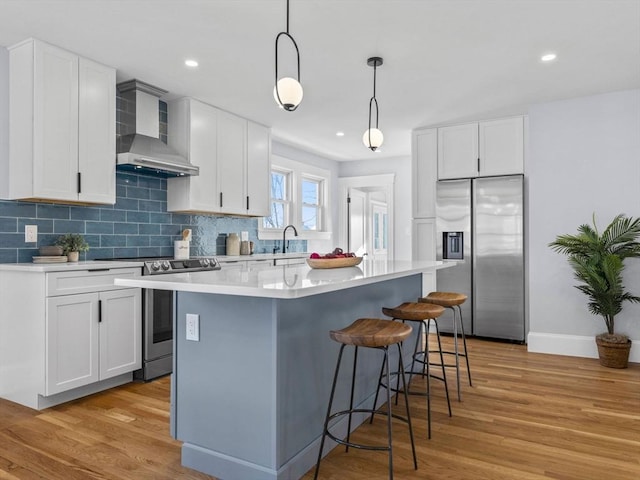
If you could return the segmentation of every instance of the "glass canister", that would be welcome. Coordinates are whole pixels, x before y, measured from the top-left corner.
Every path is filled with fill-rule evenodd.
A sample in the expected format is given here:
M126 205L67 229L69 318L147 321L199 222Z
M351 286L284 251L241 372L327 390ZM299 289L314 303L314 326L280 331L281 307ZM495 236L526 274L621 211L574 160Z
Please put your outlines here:
M240 239L238 233L229 233L226 240L226 256L236 256L240 255Z

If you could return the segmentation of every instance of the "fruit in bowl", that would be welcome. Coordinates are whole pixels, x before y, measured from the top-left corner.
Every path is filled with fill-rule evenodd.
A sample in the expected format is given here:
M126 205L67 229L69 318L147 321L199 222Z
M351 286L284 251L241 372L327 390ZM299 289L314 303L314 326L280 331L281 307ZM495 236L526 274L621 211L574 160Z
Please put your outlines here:
M345 252L340 248L335 248L332 252L322 255L315 252L310 255L310 259L326 259L345 258L349 258L356 257L356 254L352 252Z

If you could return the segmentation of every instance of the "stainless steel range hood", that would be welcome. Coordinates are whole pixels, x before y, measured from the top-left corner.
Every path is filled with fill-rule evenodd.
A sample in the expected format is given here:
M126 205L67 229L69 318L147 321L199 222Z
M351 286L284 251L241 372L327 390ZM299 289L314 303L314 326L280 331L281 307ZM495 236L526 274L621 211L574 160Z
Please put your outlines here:
M158 100L166 91L134 79L117 85L123 99L129 106L130 113L124 112L120 114L132 116L121 123L125 125L129 124L132 131L126 131L118 138L117 147L117 165L119 170L142 171L167 176L199 175L199 167L190 164L187 159L181 156L159 139L159 113Z

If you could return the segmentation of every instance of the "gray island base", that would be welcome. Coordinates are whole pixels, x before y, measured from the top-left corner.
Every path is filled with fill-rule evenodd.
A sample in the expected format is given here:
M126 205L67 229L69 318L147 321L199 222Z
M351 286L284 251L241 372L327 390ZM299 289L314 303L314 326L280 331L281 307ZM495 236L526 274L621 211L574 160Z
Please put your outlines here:
M171 426L173 436L182 442L182 465L225 480L297 480L315 465L339 346L329 338L329 330L344 328L359 317L382 318L381 308L417 299L422 293L422 273L445 267L434 262L406 262L401 268L398 261L383 270L363 264L356 274L310 271L307 266L276 267L250 272L206 272L206 276L194 274L161 275L157 281L138 279L140 287L176 289L174 372L172 378ZM359 349L355 404L367 409L373 405L383 354L371 349ZM336 394L335 409L348 408L353 349L347 349ZM186 340L186 314L199 315L199 341ZM245 279L276 275L285 281L273 290L274 281L263 281L261 286L247 286ZM409 361L416 333L406 342L405 361ZM346 434L346 416L334 431ZM352 430L365 419L354 417ZM395 353L391 358L391 365L398 365ZM324 446L327 453L335 443Z

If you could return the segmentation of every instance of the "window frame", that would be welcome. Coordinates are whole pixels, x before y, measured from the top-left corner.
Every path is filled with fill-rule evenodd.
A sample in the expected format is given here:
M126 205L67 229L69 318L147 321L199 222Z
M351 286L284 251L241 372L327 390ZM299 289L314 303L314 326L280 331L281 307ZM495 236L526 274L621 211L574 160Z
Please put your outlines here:
M329 192L331 177L331 172L327 170L290 159L276 155L272 155L272 163L270 172L288 172L289 174L291 196L289 206L288 219L286 225L291 224L295 226L299 234L296 238L302 240L328 240L332 238L331 225L331 209ZM319 182L319 199L322 203L319 207L319 213L318 224L320 228L316 230L302 230L302 182L303 178ZM267 228L263 226L265 220L260 220L258 231L258 240L282 240L282 228ZM271 196L269 206L271 210Z
M269 211L272 212L272 204L275 202L283 204L283 221L285 226L291 223L291 207L293 195L292 186L292 174L291 170L274 166L271 166L269 173L270 177L269 200ZM272 174L274 173L282 174L285 178L285 197L283 200L271 198L271 188ZM264 216L259 225L259 229L267 231L282 231L282 228L275 228L265 227L264 222Z
M301 193L302 191L302 186L305 181L316 183L318 187L318 203L314 204L305 203L302 193L300 199L300 226L303 227L302 213L305 207L311 207L316 209L316 230L303 230L306 232L323 232L324 224L324 211L326 208L325 203L325 197L324 186L325 178L303 173L300 177L300 181Z

